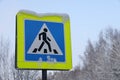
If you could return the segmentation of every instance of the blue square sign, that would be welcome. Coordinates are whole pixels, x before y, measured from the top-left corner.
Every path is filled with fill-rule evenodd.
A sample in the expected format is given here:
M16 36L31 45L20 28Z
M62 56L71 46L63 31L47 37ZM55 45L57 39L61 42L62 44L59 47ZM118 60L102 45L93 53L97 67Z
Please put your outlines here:
M25 61L39 61L46 62L50 61L54 62L52 61L59 62L65 62L66 58L65 60L65 53L64 36L64 27L63 23L51 22L41 21L33 20L29 20L25 19L24 22L24 24L25 28L24 26L25 34L24 32L25 38L25 42L24 46L25 50Z

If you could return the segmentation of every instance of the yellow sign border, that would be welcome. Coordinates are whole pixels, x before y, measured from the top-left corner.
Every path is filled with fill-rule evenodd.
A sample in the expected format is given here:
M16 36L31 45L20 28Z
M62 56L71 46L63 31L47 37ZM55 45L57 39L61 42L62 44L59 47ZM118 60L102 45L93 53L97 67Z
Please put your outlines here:
M69 18L66 20L64 20L64 16L58 15L45 15L40 16L36 14L29 13L21 11L17 13L16 18L16 65L15 65L17 69L48 69L52 70L50 69L55 70L53 69L58 70L67 70L72 69L72 55L71 44L70 29L70 22ZM25 40L24 42L25 38L24 40L25 37L24 32L25 34L24 30L25 32L24 27L24 20L26 19L33 20L46 21L53 22L57 22L64 23L64 28L65 48L66 62L54 62L56 63L52 62L40 62L36 61L38 62L32 61L34 62L30 61L25 61L25 59L24 52L25 52L24 48Z

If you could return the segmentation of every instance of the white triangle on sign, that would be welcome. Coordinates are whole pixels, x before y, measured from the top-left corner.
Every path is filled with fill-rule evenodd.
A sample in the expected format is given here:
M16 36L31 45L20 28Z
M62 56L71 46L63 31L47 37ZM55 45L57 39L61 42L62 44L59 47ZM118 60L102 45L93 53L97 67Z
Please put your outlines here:
M56 42L49 29L48 29L46 24L44 23L41 28L39 32L34 40L27 53L32 54L49 54L62 55L63 54L61 50ZM43 30L46 29L47 29L47 31ZM41 49L40 47L41 45Z

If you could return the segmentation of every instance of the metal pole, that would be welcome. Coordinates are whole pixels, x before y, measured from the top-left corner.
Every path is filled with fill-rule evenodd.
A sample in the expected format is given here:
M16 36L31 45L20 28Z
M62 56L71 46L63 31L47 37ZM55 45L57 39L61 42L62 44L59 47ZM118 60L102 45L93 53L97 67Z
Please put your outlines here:
M42 80L47 80L47 71L48 70L44 69L42 71Z

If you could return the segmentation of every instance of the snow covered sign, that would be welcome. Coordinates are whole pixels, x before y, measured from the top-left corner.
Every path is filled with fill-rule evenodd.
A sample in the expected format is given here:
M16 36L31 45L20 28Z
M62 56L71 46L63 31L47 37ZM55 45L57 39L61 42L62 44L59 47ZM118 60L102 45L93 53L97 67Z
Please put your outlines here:
M65 14L38 14L33 12L27 11L21 11L17 13L16 18L16 68L21 69L57 69L68 70L72 68L72 64L71 47L70 28L70 25L69 16Z

